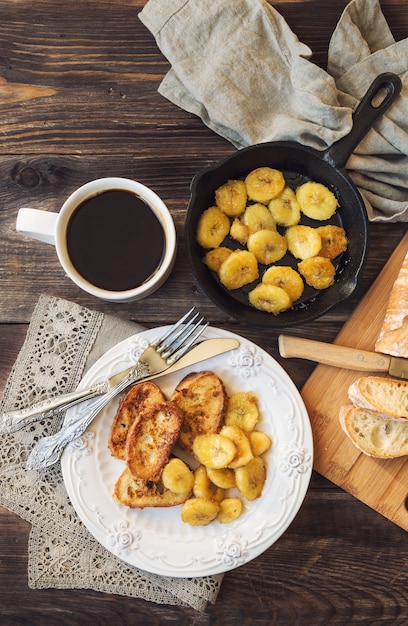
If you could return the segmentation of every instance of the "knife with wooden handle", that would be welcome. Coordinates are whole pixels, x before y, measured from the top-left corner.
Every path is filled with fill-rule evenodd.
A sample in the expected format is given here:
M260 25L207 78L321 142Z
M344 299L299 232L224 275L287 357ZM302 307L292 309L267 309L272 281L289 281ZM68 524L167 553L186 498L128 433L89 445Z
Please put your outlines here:
M280 355L285 358L300 358L340 368L356 370L367 372L387 373L398 378L408 379L408 359L386 355L385 354L356 349L293 336L283 335L279 335L278 342Z

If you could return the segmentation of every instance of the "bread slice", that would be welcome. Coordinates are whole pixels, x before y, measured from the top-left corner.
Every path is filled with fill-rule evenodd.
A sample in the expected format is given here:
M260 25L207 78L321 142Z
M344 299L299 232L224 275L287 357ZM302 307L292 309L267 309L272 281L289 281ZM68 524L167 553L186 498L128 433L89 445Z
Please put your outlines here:
M187 493L175 493L165 488L161 481L157 483L136 478L127 467L117 480L114 488L113 497L116 501L125 505L131 508L160 507L167 507L176 506L183 503L191 496L191 492Z
M159 387L154 383L150 381L146 381L135 385L127 392L120 403L112 424L108 444L112 456L122 460L126 460L126 441L129 429L145 408L165 401L165 397Z
M183 414L181 410L175 403L168 401L157 403L144 409L129 429L126 441L126 464L131 473L138 479L156 482L160 479L162 471L168 460L173 447L179 435L183 419Z
M356 380L348 389L348 395L351 402L360 407L379 412L393 418L407 420L408 418L408 381L390 378L375 376L365 376Z
M385 417L373 411L352 405L346 405L341 407L339 415L339 421L345 433L359 450L365 454L372 457L384 459L390 459L408 455L408 421L399 421Z
M191 373L184 377L177 386L170 399L179 406L185 415L179 438L179 443L182 448L192 453L192 447L195 437L200 434L218 432L221 427L227 408L228 396L223 382L215 373L207 371Z
M381 352L402 357L408 357L408 252L405 257L396 279L392 287L387 305L384 319L375 346L375 350Z

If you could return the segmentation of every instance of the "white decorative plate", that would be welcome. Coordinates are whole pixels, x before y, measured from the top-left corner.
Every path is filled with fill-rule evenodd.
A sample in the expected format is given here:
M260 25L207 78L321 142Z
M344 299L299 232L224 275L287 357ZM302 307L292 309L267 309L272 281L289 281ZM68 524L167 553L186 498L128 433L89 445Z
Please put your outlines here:
M311 477L313 454L313 441L308 415L298 390L281 366L263 350L251 342L224 330L210 327L204 333L205 338L231 336L239 339L240 347L233 351L161 378L156 381L166 395L170 395L179 381L189 372L207 369L216 372L224 382L229 393L240 391L252 391L258 396L261 418L256 428L267 433L273 440L273 445L264 455L267 467L267 478L262 496L255 501L245 502L244 511L237 520L229 524L221 524L215 521L206 526L192 527L182 522L180 516L180 506L162 509L155 508L131 509L114 501L112 497L114 486L124 467L124 462L113 458L107 446L110 426L118 404L118 398L103 410L84 434L65 449L61 461L64 480L71 501L80 518L91 533L104 547L127 563L156 574L178 577L206 576L224 572L240 566L256 557L272 545L286 530L302 505ZM84 388L130 366L135 362L148 343L163 333L164 327L142 332L120 343L99 359L83 378L80 387ZM67 412L66 419L70 421L78 407Z

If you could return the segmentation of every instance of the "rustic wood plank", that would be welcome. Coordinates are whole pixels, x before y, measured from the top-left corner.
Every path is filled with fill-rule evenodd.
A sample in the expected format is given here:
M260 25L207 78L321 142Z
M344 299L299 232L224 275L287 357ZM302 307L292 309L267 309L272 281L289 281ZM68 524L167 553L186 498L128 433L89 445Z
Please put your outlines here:
M208 301L193 279L184 255L183 229L191 179L198 171L233 151L234 147L204 126L198 118L177 108L158 94L157 87L170 66L137 16L146 0L85 0L72 5L52 0L8 2L0 0L0 107L2 136L0 153L0 394L22 345L33 308L41 292L51 293L102 311L141 322L151 328L177 318L192 299L213 325L233 330L260 345L279 361L300 390L316 367L310 362L279 358L276 333L234 322ZM27 545L30 525L5 509L0 507L0 623L8 626L70 624L90 626L121 624L220 626L244 625L269 626L293 624L320 626L331 624L405 624L408 611L408 577L405 560L407 540L405 531L314 471L305 502L293 523L276 544L254 561L226 575L216 604L201 615L189 608L165 606L84 590L30 590L27 583ZM31 206L57 211L65 198L79 185L97 176L116 175L134 178L153 188L169 206L175 221L179 242L176 267L169 281L155 294L142 303L119 305L98 301L82 293L63 276L52 247L25 238L14 231L18 207ZM321 319L292 330L293 334L332 342L368 290L406 230L404 224L371 225L370 229L371 246L359 293ZM295 33L313 50L313 61L324 68L327 63L327 44L347 0L277 0L271 3L282 13ZM397 40L408 36L408 0L381 0L381 5Z
M408 531L408 513L406 505L408 494L408 463L406 457L387 461L374 459L360 453L344 434L338 419L340 407L348 402L348 387L363 374L357 371L341 369L319 364L302 389L302 393L311 421L314 437L315 458L314 467L320 473ZM368 292L359 304L336 338L335 343L365 350L373 350L383 321L390 292L408 249L408 232L400 243Z
M228 144L203 125L198 118L179 109L157 93L157 87L169 68L168 62L161 54L152 36L137 17L145 2L127 4L117 1L113 3L83 2L77 4L74 12L67 14L63 4L50 2L35 3L30 9L30 29L28 35L25 23L16 12L14 3L1 2L2 20L0 27L0 57L2 64L0 111L2 122L2 138L0 154L63 154L105 154L161 156L177 153L193 156L201 152L204 141L207 154L220 156L228 152ZM328 42L346 2L341 0L328 3L321 16L319 0L305 3L306 7L300 12L298 3L284 3L276 6L295 32L313 51L313 61L325 68ZM397 39L404 36L408 28L408 16L399 10L400 2L384 2L384 10ZM89 25L87 38L84 42L84 24ZM305 10L311 19L305 23Z

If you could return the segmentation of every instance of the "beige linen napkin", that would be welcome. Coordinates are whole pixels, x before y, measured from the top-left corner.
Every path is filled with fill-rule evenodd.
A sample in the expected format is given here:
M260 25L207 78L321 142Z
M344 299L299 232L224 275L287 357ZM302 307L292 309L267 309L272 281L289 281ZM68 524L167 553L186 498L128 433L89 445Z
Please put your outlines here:
M373 221L408 221L408 99L406 90L408 85L408 38L396 42L385 19L378 0L354 0L345 8L329 44L328 61L328 71L335 79L340 102L343 106L354 108L364 94L373 78L383 72L393 72L399 75L403 83L403 91L400 97L361 142L347 163L347 168L352 179L362 192L368 204L368 216Z
M385 71L395 71L407 85L408 61L406 51L407 41L395 43L383 17L377 0L355 0L345 9L330 45L330 66L327 72L310 61L312 51L300 41L277 10L265 0L149 0L138 17L153 34L160 49L172 65L159 87L159 92L178 106L199 116L205 124L239 148L266 141L293 140L318 149L325 149L350 131L352 124L352 112L374 77ZM408 221L408 137L406 131L408 99L402 96L377 124L347 165L366 202L369 220ZM307 7L300 4L299 11L307 11Z
M60 463L41 471L25 470L25 462L35 440L58 430L61 420L52 417L15 433L0 436L0 504L32 524L29 541L28 579L30 588L54 588L87 589L140 598L160 604L191 606L200 611L205 609L207 602L216 602L223 575L183 579L158 576L128 565L102 547L90 534L77 515L71 504L64 486ZM68 301L43 295L36 306L29 327L25 342L11 371L0 406L0 412L26 406L38 400L75 389L86 371L111 347L141 330L139 325L91 310Z

